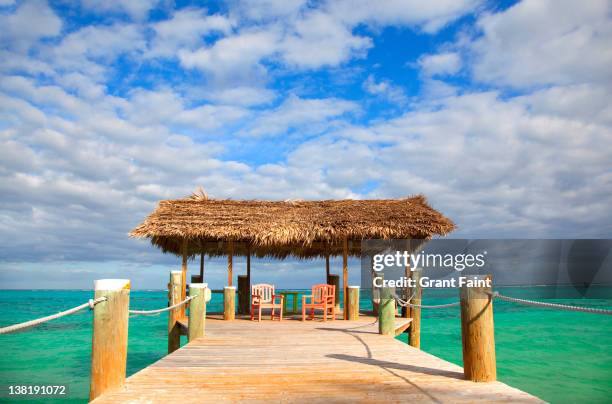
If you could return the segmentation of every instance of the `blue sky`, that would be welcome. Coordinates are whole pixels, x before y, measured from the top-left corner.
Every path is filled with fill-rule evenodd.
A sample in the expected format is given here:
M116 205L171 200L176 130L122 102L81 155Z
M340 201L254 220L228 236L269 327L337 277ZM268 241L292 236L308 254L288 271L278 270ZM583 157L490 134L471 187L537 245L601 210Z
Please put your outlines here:
M610 1L545 1L495 2L476 0L396 1L342 0L333 1L263 0L198 3L163 1L83 1L0 0L0 277L0 287L90 287L95 278L122 276L133 278L134 288L161 288L177 261L126 235L162 199L183 197L202 185L211 197L276 199L389 198L421 193L459 225L454 237L609 238L612 231L610 215L612 180L612 107L610 103L612 80L612 25ZM321 262L257 262L254 272L283 286L303 286L319 279ZM223 261L209 264L210 282L219 287L224 278Z

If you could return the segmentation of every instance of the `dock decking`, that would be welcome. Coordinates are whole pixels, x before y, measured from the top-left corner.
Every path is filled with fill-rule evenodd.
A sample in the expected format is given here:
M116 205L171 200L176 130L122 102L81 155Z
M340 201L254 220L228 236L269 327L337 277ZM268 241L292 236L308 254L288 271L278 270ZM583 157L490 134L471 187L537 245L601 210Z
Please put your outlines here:
M362 316L358 321L310 321L304 322L287 319L280 323L266 319L259 323L242 319L223 321L217 316L208 316L206 324L206 337L194 341L128 378L122 390L105 393L96 399L94 403L137 402L232 402L239 401L262 402L347 402L450 402L455 403L492 402L542 402L535 397L500 382L476 383L464 380L462 368L387 336L379 335L374 318Z

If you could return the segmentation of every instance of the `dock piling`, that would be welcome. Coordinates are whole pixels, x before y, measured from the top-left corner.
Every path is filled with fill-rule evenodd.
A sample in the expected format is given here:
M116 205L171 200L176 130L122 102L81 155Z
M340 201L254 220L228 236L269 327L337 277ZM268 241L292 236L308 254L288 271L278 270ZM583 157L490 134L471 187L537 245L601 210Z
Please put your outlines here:
M359 286L348 286L348 320L358 320L359 316L359 296L360 290Z
M181 313L183 310L184 306L173 309L168 312L168 353L172 353L180 347L180 328L177 322L181 317ZM182 289L182 271L171 271L170 276L170 280L168 285L169 291L168 290L169 306L174 305L182 301L181 297Z
M409 344L413 347L420 349L421 313L421 308L412 306L408 308L410 314L409 317L413 319L409 327ZM411 272L411 277L415 282L415 286L413 290L414 295L412 298L411 303L415 305L421 305L422 299L422 288L420 284L421 271L415 268L415 270Z
M191 283L189 290L189 296L193 298L189 303L188 332L188 340L191 341L197 338L203 337L205 333L206 307L207 283Z
M224 289L224 320L230 321L235 319L235 301L236 287L232 286L226 286Z
M378 313L379 322L379 334L393 336L395 336L395 319L396 309L395 300L392 295L390 288L384 286L380 291L380 301Z
M487 382L496 380L496 359L494 335L493 304L491 294L491 287L471 287L463 286L460 290L461 312L461 322L464 374L466 379L477 382ZM491 279L491 275L485 275L484 279ZM481 275L478 279L483 279Z
M130 281L126 279L106 279L102 280L96 280L94 284L95 298L106 297L107 300L94 306L90 388L90 401L107 391L117 389L124 385L126 377L127 350L129 307Z

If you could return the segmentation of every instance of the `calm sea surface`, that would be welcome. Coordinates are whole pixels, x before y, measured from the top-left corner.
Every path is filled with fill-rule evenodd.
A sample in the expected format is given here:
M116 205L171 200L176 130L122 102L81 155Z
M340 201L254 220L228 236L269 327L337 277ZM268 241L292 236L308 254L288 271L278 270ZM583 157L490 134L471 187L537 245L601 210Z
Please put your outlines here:
M500 380L553 403L571 403L578 402L601 403L612 401L612 316L548 310L495 301L495 333L497 352L498 374ZM58 402L87 402L88 392L92 321L92 312L85 312L55 321L21 333L0 336L2 351L0 358L0 387L15 384L69 384L69 398ZM1 290L0 295L0 327L50 314L81 304L93 296L91 291L15 291ZM459 313L457 307L445 309L423 309L422 322L422 349L461 366L461 343ZM164 356L167 348L167 316L163 314L155 317L137 316L130 318L128 358L128 374L132 374ZM563 299L547 299L551 302L612 308L612 287L591 288L586 299L578 293ZM131 291L131 308L152 309L167 306L166 291ZM545 288L504 288L505 294L517 297L541 297L547 293ZM456 301L456 292L425 295L424 305ZM222 311L222 296L214 293L208 312ZM370 307L369 300L363 295L362 308ZM405 340L405 335L398 338Z

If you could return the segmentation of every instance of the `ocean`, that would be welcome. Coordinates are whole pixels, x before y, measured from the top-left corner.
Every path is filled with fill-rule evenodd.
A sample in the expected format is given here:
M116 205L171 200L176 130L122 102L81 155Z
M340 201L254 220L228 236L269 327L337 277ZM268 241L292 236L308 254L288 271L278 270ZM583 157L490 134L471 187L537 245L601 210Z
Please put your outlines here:
M612 401L612 316L542 309L498 301L494 305L496 350L499 380L553 403L573 403L578 402L601 403ZM5 391L7 385L68 384L68 397L55 400L59 402L86 402L88 398L91 344L92 313L88 310L69 317L53 321L23 332L0 336L2 351L0 358L0 386ZM0 327L48 315L83 303L93 296L91 291L65 290L0 290ZM442 309L422 309L421 348L425 351L461 366L461 342L459 309L455 307ZM167 314L155 316L134 316L130 318L127 371L130 375L163 357L167 348ZM559 292L559 288L535 287L502 289L503 294L524 298L550 296L549 302L612 308L612 287L592 286L585 299L581 291ZM137 309L153 309L167 306L167 291L132 291L130 307ZM451 302L457 299L455 292L425 294L423 304L435 304ZM222 295L215 293L207 308L209 312L222 312ZM369 299L363 294L361 302L362 309L370 307ZM0 401L7 402L7 396L0 396ZM397 338L406 342L406 334Z

